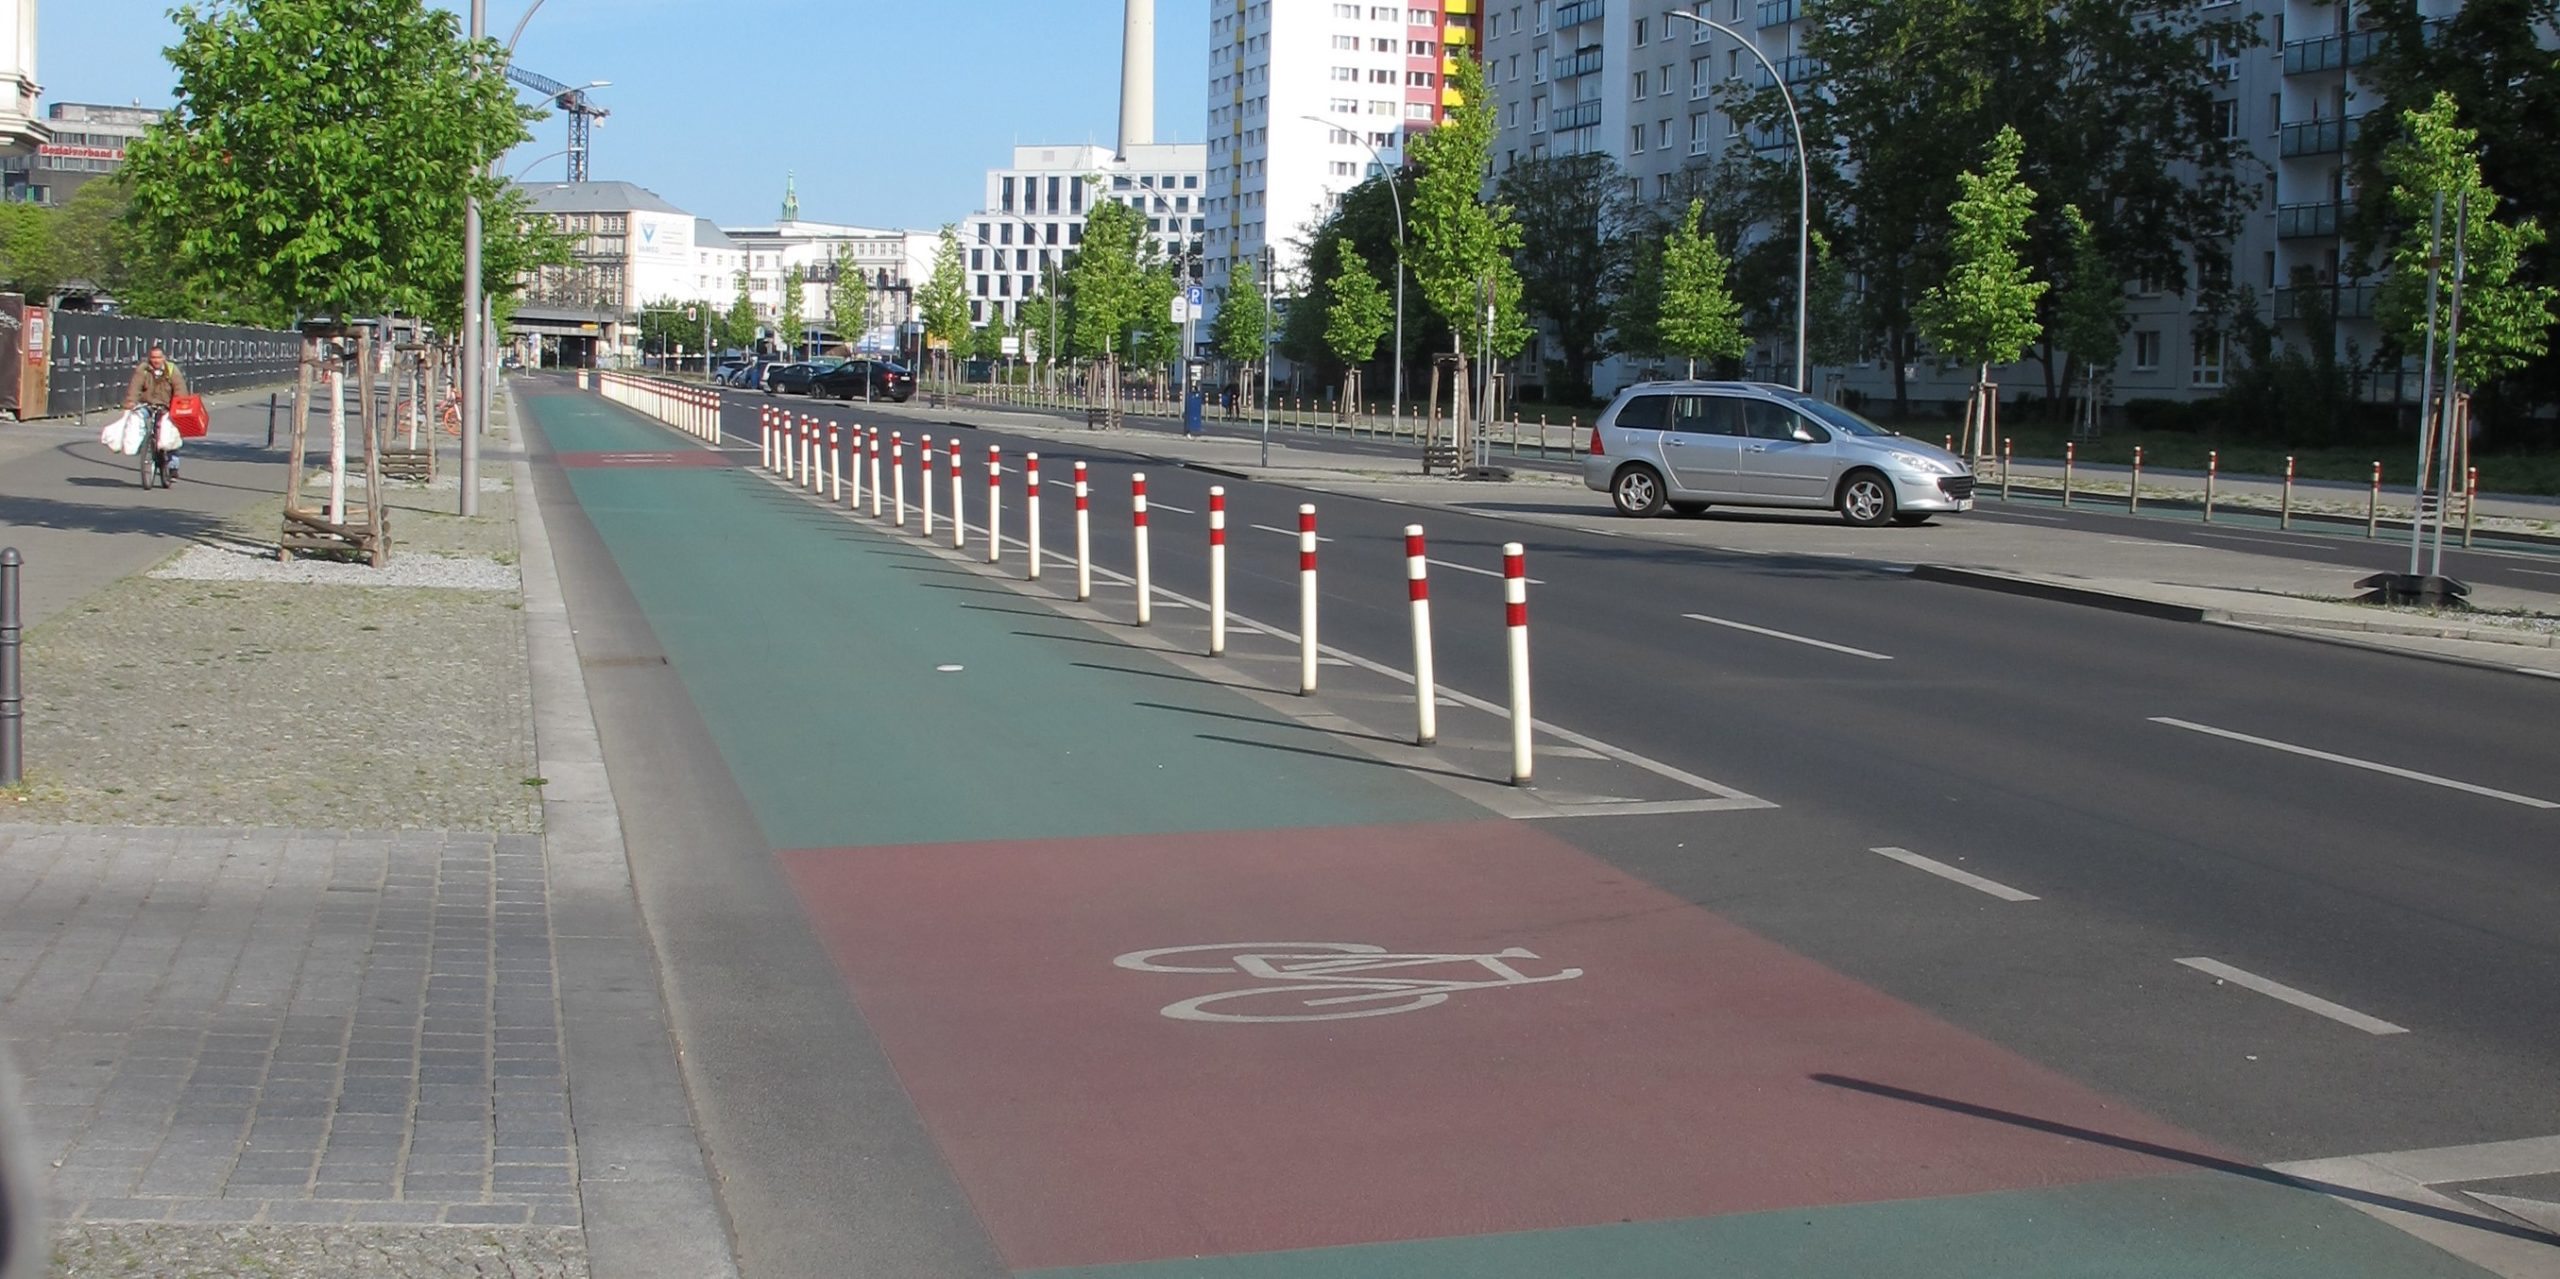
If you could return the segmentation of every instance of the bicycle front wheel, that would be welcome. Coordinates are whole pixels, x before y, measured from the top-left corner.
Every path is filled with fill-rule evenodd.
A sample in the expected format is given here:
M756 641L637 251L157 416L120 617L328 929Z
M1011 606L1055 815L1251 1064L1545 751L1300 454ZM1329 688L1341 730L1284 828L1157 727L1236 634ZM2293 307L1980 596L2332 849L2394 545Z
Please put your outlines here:
M141 487L147 490L152 487L153 468L154 462L153 451L147 444L137 450L135 456L137 467L137 476Z

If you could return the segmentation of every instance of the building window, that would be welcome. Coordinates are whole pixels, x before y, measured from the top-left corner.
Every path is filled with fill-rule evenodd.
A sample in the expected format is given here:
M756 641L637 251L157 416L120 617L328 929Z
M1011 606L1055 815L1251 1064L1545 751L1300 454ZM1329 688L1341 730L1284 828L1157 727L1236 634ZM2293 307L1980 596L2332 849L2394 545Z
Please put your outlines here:
M984 269L984 249L973 248L970 252L970 266L973 271Z
M1642 125L1631 126L1629 148L1630 154L1641 154L1645 149L1645 131Z
M2155 330L2141 330L2133 333L2134 349L2133 367L2139 371L2156 371L2160 366L2162 334Z
M1647 43L1647 19L1638 16L1632 20L1632 45L1640 47Z
M1001 179L1001 196L1000 207L1002 211L1010 212L1015 210L1016 198L1015 192L1016 180L1009 176Z
M2198 332L2192 338L2193 357L2190 376L2190 386L2203 388L2223 386L2227 338L2224 334Z
M1641 100L1647 97L1648 73L1639 69L1631 74L1631 98L1635 100Z
M2212 107L2212 119L2215 136L2227 139L2237 139L2241 137L2241 127L2239 105L2236 99L2215 100Z

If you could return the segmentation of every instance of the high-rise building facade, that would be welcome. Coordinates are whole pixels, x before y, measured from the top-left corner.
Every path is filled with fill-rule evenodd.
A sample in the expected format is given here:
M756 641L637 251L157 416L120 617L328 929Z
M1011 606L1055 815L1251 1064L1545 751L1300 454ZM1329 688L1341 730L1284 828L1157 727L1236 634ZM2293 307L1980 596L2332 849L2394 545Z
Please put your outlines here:
M2225 271L2289 340L2302 340L2314 290L2340 319L2333 340L2341 354L2376 350L2374 270L2356 261L2342 231L2355 201L2345 156L2373 99L2358 73L2377 50L2379 37L2355 30L2349 7L2322 0L2238 0L2264 37L2261 46L2219 59L2216 123L2247 149L2239 171L2265 183L2222 262L2189 264L2185 281L2137 281L2126 288L2127 333L2111 377L2113 399L2182 399L2218 394L2234 357L2225 326L2196 306L2201 273ZM1637 198L1672 206L1688 187L1684 171L1708 167L1737 146L1780 157L1793 151L1790 135L1745 124L1720 110L1718 89L1730 81L1765 88L1772 75L1743 43L1671 13L1689 9L1742 33L1801 97L1820 94L1823 70L1804 50L1809 25L1797 0L1486 0L1484 58L1501 125L1493 159L1496 171L1532 158L1598 152L1617 160ZM1915 399L1961 399L1973 372L1924 358L1905 371ZM1824 370L1820 389L1890 395L1894 370L1874 359L1847 368ZM1792 378L1791 334L1771 334L1745 361L1750 377ZM1593 371L1601 393L1664 369L1619 358ZM1993 374L2005 386L2043 388L2043 368L2031 362ZM2425 10L2440 17L2459 10L2462 0L2426 0ZM2386 372L2372 392L2389 399L2400 389ZM1792 223L1759 227L1760 234L1793 238ZM1534 384L1539 366L1535 348L1519 370Z
M1341 196L1384 166L1400 166L1407 137L1440 121L1451 102L1446 80L1452 58L1471 55L1478 46L1480 0L1402 0L1397 4L1322 0L1212 0L1208 103L1208 193L1204 277L1213 307L1233 262L1260 263L1267 247L1274 271L1285 281L1301 268L1305 237Z
M1018 320L1023 301L1047 290L1046 278L1064 268L1067 255L1082 243L1089 210L1106 201L1128 205L1140 213L1146 239L1168 258L1196 255L1206 225L1204 147L1198 143L1128 143L1119 154L1099 145L1016 146L1011 166L987 171L984 204L960 223L971 323L982 324L1000 312L1009 323Z
M37 76L37 0L0 0L0 154L25 155L46 138L45 126L36 118L40 86Z
M44 123L46 138L35 144L30 155L0 155L0 199L55 205L65 204L82 185L123 166L128 148L161 119L165 112L150 108L56 102L48 106Z

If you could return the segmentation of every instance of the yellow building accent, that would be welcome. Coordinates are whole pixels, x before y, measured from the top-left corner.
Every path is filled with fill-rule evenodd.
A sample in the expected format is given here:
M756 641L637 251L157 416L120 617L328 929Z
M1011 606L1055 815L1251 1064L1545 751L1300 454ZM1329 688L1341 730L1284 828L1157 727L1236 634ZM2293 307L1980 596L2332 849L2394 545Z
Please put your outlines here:
M1471 15L1478 12L1478 6L1475 0L1444 0L1444 10L1446 14L1458 15L1462 14Z

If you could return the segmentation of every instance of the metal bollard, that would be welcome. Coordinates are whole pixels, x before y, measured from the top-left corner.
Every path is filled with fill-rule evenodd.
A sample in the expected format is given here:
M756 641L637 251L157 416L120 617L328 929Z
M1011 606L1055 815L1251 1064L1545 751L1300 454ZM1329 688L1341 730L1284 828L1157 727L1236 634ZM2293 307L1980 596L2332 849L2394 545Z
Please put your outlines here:
M1042 551L1040 512L1040 482L1039 455L1034 451L1025 454L1027 580L1038 581L1041 575Z
M1436 678L1434 668L1424 529L1419 525L1407 525L1404 531L1405 537L1413 648L1413 666L1416 702L1416 741L1418 745L1432 745L1436 740Z
M2372 539L2378 537L2379 509L2383 479L2383 466L2379 460L2372 463L2368 507L2367 538Z
M2014 447L2013 440L2004 436L2002 440L2002 453L2000 477L2001 500L2005 503L2011 499L2011 477Z
M1208 656L1222 656L1226 645L1227 618L1226 597L1226 524L1225 491L1222 485L1209 488L1208 524L1210 581L1210 632Z
M2068 509L2072 504L2076 456L2076 442L2066 442L2062 487L2061 504Z
M2475 513L2478 488L2478 470L2476 466L2467 467L2465 494L2465 513L2462 540L2462 546L2467 549L2473 546Z
M1132 510L1134 549L1136 604L1135 626L1145 627L1151 623L1151 590L1146 488L1144 473L1133 473L1132 478Z
M2291 455L2286 456L2280 500L2279 529L2290 529L2292 521L2292 511L2296 466L2296 459Z
M1092 595L1088 479L1086 461L1077 461L1072 464L1074 509L1074 538L1077 573L1076 600L1089 600Z
M1525 553L1521 543L1506 543L1502 549L1509 659L1510 713L1512 736L1512 785L1525 787L1531 783L1533 758L1532 716L1526 606Z
M21 675L22 613L22 555L17 548L0 549L0 785L18 785L24 778L23 711Z
M1298 530L1300 551L1301 696L1311 694L1317 689L1318 666L1317 555L1316 508L1310 503L1299 506Z
M2206 477L2202 510L2202 522L2212 522L2218 472L2218 450L2208 450L2208 469Z
M2127 508L2129 514L2137 512L2140 497L2139 486L2143 454L2143 448L2138 445L2133 448Z

